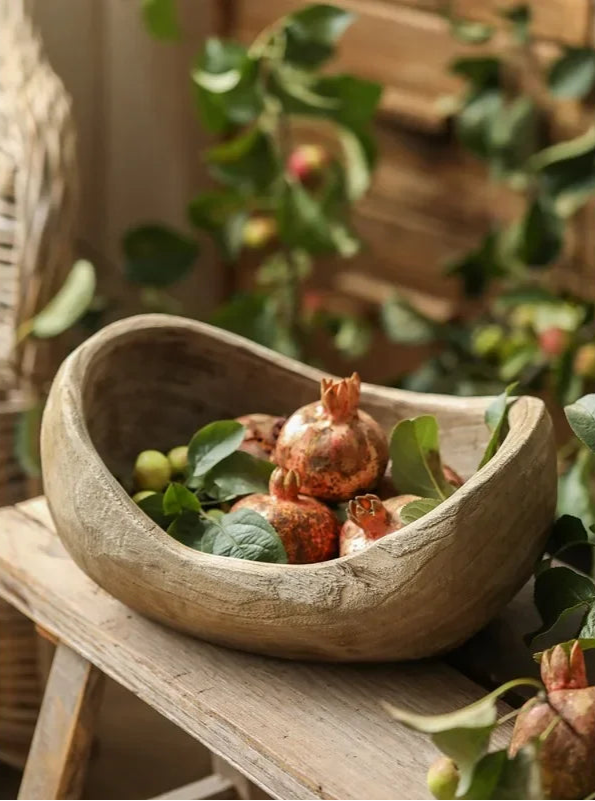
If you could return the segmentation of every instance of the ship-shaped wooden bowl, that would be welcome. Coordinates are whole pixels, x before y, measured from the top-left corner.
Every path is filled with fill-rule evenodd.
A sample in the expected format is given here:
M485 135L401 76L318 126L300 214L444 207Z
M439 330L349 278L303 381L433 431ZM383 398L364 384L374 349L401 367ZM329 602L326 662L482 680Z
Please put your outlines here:
M214 643L286 658L343 661L403 660L428 656L455 647L487 623L529 578L552 521L556 497L555 452L551 421L541 400L522 396L511 408L509 433L492 461L475 473L489 435L483 417L489 399L427 395L363 384L362 405L388 432L397 421L424 413L435 414L440 424L443 458L468 481L433 512L357 554L311 565L276 565L208 555L182 545L151 521L134 503L114 476L129 473L137 453L146 448L166 449L189 440L194 431L209 421L255 412L287 414L318 397L321 372L205 324L165 315L144 315L110 325L84 343L64 363L54 383L43 420L42 453L45 490L60 537L77 564L103 588L134 609L165 624Z

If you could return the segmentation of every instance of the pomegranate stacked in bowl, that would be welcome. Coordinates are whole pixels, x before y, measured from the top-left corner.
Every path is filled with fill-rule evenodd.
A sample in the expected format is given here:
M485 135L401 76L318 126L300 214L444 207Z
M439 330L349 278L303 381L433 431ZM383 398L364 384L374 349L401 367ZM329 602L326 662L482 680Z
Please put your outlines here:
M187 446L176 446L167 454L155 450L141 452L136 461L131 488L134 501L157 523L183 544L208 553L251 559L298 564L315 563L355 553L430 511L464 482L450 467L442 466L436 446L424 452L422 442L419 457L432 489L432 497L411 491L412 484L397 467L399 445L412 437L437 439L437 422L428 416L398 423L390 436L393 482L386 471L389 463L389 440L377 421L360 408L360 379L356 373L342 380L322 379L320 400L302 407L286 418L257 413L210 423L198 431Z

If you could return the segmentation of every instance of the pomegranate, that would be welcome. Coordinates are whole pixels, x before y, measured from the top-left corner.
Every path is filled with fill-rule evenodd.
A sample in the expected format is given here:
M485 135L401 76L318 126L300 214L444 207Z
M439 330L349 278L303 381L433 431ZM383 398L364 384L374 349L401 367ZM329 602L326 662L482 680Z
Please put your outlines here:
M241 416L235 419L246 427L246 433L244 439L239 449L245 451L258 458L272 460L272 455L280 432L286 420L284 417L255 413Z
M380 538L388 534L401 529L404 525L399 516L399 511L407 504L420 498L415 495L402 495L382 501L376 495L369 494L362 496L358 496L348 504L348 520L343 524L340 534L340 556L350 555L364 549Z
M297 470L302 478L301 492L328 501L343 501L376 486L383 475L388 461L388 446L386 436L377 422L367 413L359 410L360 378L356 372L351 377L340 380L321 379L321 400L303 407L289 417L280 434L273 460L283 468Z
M290 564L314 563L334 558L337 554L339 524L334 514L322 503L310 497L299 495L300 477L295 471L276 468L272 473L269 486L269 494L255 494L242 499L233 506L232 511L239 509L251 509L266 518L276 530L284 544Z
M328 155L326 150L322 146L314 144L303 144L295 148L290 155L287 161L287 169L290 175L300 181L305 182L313 176L319 174L328 161Z
M589 797L595 790L595 687L588 686L583 653L579 643L575 641L569 653L560 644L544 653L541 663L541 675L547 695L534 697L522 707L516 721L508 753L513 756L532 739L545 735L538 753L545 799L572 799Z
M568 344L568 334L563 330L558 327L551 327L541 332L538 337L539 346L543 354L550 357L560 356L564 351Z

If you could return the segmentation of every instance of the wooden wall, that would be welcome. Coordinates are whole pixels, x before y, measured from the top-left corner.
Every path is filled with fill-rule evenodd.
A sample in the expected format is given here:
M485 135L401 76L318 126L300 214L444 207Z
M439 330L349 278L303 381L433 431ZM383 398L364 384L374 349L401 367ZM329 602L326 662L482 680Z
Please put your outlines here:
M214 23L211 4L194 0L178 0L183 20L183 42L171 44L152 40L142 24L139 0L28 0L34 19L40 28L48 57L73 97L78 132L81 173L81 201L79 217L79 234L82 251L90 255L99 267L104 288L124 299L126 290L119 277L121 266L120 243L122 233L131 225L152 220L185 226L185 205L206 182L199 155L205 141L193 107L189 74L194 57ZM211 306L220 293L217 267L208 248L201 260L200 270L179 291L199 311Z

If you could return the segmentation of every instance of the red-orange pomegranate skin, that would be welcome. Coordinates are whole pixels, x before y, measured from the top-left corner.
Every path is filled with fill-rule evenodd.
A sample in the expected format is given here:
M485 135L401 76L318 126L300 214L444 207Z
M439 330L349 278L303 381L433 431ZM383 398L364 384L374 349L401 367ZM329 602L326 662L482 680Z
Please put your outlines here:
M359 409L360 379L355 372L350 378L341 380L323 379L321 383L321 400L303 407L289 417L280 434L274 454L274 461L284 468L298 471L302 478L301 492L307 495L333 502L348 500L358 494L375 487L383 475L388 461L388 445L386 437L378 423L368 414Z
M244 439L239 449L249 453L255 457L272 461L272 457L279 434L287 418L265 414L254 413L237 417L236 421L245 426L246 432Z
M511 756L533 739L542 735L552 726L539 751L539 758L544 795L545 799L579 799L589 797L595 790L595 687L588 686L583 654L579 644L575 642L568 656L561 644L545 652L541 664L541 674L547 693L547 699L535 698L525 704L517 717L509 750Z
M338 554L339 522L328 507L313 498L298 494L300 485L300 476L294 471L285 471L276 467L271 476L269 488L270 495L255 494L242 499L233 506L232 511L239 509L250 509L258 513L268 520L275 529L283 542L290 564L302 564L320 562L335 558Z
M415 495L401 495L382 501L376 495L369 494L362 496L358 496L348 504L348 519L341 527L339 551L341 556L351 555L364 549L380 538L400 529L404 526L399 516L399 511L407 504L420 498Z

